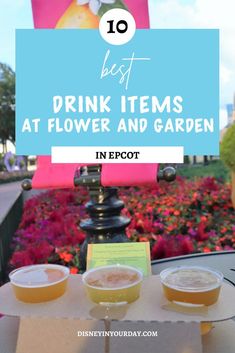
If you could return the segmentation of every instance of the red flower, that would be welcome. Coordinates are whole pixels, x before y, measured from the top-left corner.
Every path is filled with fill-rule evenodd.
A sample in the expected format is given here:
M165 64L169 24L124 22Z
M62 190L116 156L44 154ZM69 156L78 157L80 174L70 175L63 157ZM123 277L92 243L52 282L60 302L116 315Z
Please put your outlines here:
M154 245L152 249L152 259L160 259L165 257L166 251L166 241L162 238L160 237L159 239Z
M227 228L225 227L224 226L221 230L221 233L224 234L227 232Z
M198 226L197 232L197 236L198 240L207 240L208 238L208 234L205 230L206 226L205 222L203 222L201 221Z
M175 212L174 210L174 215L177 216L181 215L180 214L180 211L176 210Z
M78 273L78 269L75 267L70 267L70 273L73 274L77 274Z
M26 250L22 250L24 251L16 251L14 252L12 257L10 261L10 264L14 266L16 268L23 266L25 266L33 264L33 262L29 255L28 251Z
M139 240L141 242L148 242L148 238L146 237L140 237Z
M128 188L120 188L119 193L125 204L123 215L132 218L130 226L126 229L126 234L131 241L145 241L150 240L152 258L159 258L182 255L197 251L207 252L217 250L224 250L235 248L235 212L230 201L231 191L230 185L222 183L213 178L199 178L192 181L177 177L176 183L159 183L156 187ZM80 188L75 190L51 190L32 198L25 203L21 222L14 238L14 251L10 263L12 267L17 267L30 264L52 262L70 266L78 271L79 265L79 248L85 237L79 226L80 221L87 216L84 205L88 198L86 189Z
M211 249L207 247L204 247L203 250L204 253L208 253L211 252Z
M186 255L192 253L194 250L194 246L192 242L189 238L186 238L181 241L181 249L182 255Z
M73 257L72 254L65 252L63 252L59 254L60 258L67 263L70 263L68 262L72 261Z

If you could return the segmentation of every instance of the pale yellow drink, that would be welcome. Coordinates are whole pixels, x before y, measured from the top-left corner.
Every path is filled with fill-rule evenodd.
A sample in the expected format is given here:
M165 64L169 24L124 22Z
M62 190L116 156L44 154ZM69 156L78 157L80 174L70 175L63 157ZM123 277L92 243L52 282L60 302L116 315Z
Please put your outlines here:
M43 265L35 265L22 267L10 273L9 277L16 297L18 300L29 303L35 303L44 302L56 299L64 294L66 290L69 273L69 269L64 266L49 264Z
M223 278L223 274L218 271L203 267L197 266L180 266L182 267L170 268L162 271L160 275L164 293L165 297L170 301L181 303L185 303L197 305L206 305L206 306L214 304L218 299Z
M93 302L100 303L130 303L138 299L140 292L143 276L141 272L133 267L121 265L111 265L109 266L104 266L96 268L86 272L83 276L83 282L86 288L88 295Z

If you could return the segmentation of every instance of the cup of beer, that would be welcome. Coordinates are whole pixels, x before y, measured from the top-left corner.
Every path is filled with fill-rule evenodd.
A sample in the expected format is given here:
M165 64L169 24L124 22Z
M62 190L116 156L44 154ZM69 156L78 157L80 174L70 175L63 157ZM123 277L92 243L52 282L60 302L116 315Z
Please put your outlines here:
M217 302L219 295L223 279L223 274L217 270L201 266L180 266L176 267L172 267L164 270L160 273L160 278L162 285L164 294L166 298L170 301L175 302L180 304L203 305L208 306L213 304Z
M66 290L69 274L69 269L65 266L50 264L42 264L40 265L35 265L25 266L17 269L13 271L9 274L10 281L12 285L16 298L21 301L28 303L37 303L49 301L53 300L58 298L64 294Z
M113 265L103 266L92 269L88 271L83 274L83 281L88 295L93 302L101 304L118 303L129 303L133 302L139 298L142 280L143 280L143 275L141 271L133 267L129 266L122 265L116 264L118 265Z

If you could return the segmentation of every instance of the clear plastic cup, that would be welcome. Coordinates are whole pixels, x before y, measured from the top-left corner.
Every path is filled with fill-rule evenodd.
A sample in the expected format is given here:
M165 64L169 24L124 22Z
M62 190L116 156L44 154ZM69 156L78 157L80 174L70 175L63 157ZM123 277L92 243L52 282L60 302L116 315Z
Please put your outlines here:
M51 264L43 264L41 265L37 265L25 266L17 269L11 272L9 276L16 298L21 301L29 303L38 303L53 300L61 296L65 293L67 285L68 278L70 273L68 268L64 266Z
M129 303L133 302L139 298L142 280L143 280L143 276L142 272L137 269L133 267L122 265L110 265L108 266L103 266L92 269L84 273L82 278L88 295L93 302L101 304L118 303Z
M199 266L178 266L180 267L169 268L164 270L160 273L160 277L165 297L170 301L171 301L183 304L202 305L208 306L213 304L217 302L219 295L223 279L223 274L216 270L210 268Z

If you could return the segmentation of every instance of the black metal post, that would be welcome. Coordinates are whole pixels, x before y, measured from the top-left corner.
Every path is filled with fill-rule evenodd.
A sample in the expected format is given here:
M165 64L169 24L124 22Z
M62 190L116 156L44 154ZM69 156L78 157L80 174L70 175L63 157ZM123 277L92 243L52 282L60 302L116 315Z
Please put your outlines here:
M86 185L88 188L91 200L85 205L90 218L81 222L80 225L81 229L87 233L87 237L82 245L80 252L80 265L82 270L85 270L86 264L87 247L89 243L112 243L128 242L128 239L125 233L125 229L130 223L130 219L126 217L121 216L121 211L125 205L118 197L117 188L113 187L104 187L100 186L100 178L101 166L89 166L82 169L80 175L77 179L75 176L75 185Z

